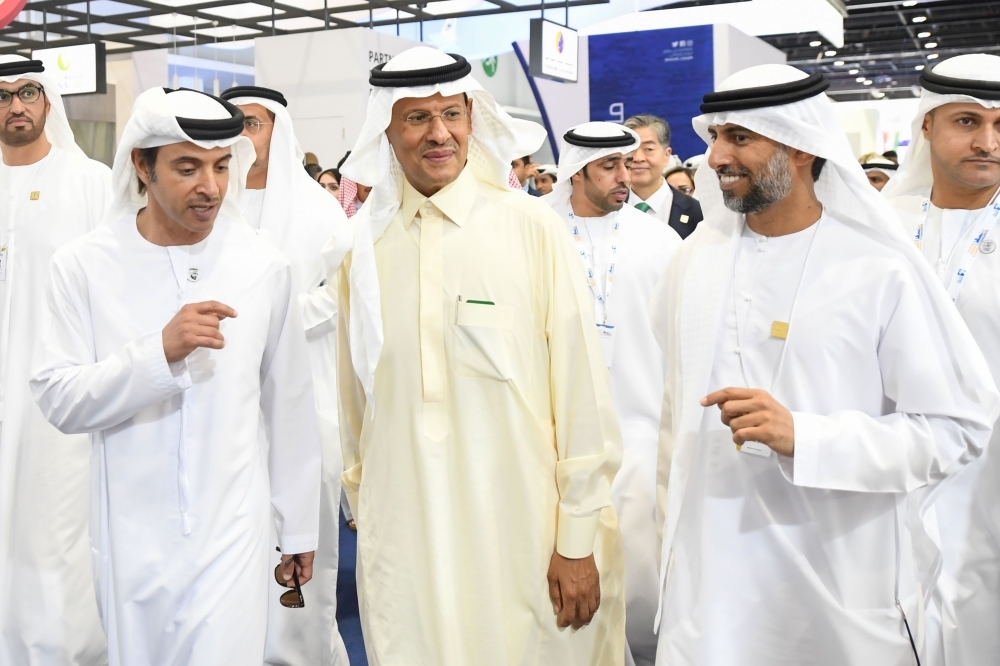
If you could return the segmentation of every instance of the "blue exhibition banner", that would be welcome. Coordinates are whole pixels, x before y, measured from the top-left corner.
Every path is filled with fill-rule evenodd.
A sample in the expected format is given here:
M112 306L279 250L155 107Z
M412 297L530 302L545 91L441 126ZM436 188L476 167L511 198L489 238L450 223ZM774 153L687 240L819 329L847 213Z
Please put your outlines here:
M706 145L692 130L691 119L700 114L699 107L705 94L714 91L713 26L707 25L637 32L589 35L590 120L620 122L630 116L645 113L657 115L667 120L671 126L673 151L682 159L705 152Z

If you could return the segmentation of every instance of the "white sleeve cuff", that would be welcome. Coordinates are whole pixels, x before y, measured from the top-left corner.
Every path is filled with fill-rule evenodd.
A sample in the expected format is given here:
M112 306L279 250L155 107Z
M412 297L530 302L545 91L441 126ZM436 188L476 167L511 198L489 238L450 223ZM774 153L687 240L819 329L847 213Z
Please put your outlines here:
M793 412L794 444L794 457L790 458L779 455L779 463L786 478L795 485L802 487L818 487L819 477L819 456L824 417L820 415L800 412Z
M313 552L318 548L318 533L312 534L284 536L279 536L278 539L282 555L290 555Z
M141 339L148 370L156 386L166 394L174 394L178 388L183 390L193 386L185 358L175 363L168 363L165 356L161 330L146 335Z

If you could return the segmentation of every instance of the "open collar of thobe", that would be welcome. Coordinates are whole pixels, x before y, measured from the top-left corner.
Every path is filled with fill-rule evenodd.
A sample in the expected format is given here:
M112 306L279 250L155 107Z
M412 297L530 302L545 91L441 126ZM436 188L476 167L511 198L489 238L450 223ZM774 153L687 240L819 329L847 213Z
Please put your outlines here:
M402 198L400 212L404 227L408 230L421 206L429 201L438 210L443 213L445 218L461 228L472 209L477 193L477 180L471 166L466 165L458 177L453 181L431 196L427 197L420 193L404 178Z

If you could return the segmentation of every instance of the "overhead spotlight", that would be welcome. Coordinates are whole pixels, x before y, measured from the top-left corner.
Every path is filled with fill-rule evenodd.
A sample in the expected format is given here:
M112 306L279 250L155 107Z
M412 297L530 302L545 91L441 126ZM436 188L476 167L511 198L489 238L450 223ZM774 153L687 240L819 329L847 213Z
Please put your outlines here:
M915 70L920 71L921 71L926 67L923 65L917 65L916 67L915 65Z
M864 76L856 78L856 82L861 83L865 82L866 81L866 77L862 77Z
M921 32L917 35L919 39L922 39L927 38L931 36L931 32L925 31Z
M832 57L836 55L838 51L832 50L829 50L825 51L825 56L828 57Z
M859 73L860 70L856 69L852 69L847 72L851 75L855 75Z
M933 49L938 47L938 43L936 42L928 42L925 44L925 48L929 49Z
M917 16L912 18L912 22L915 23L922 23L927 21L927 16Z
M883 98L887 95L885 93L877 90L873 90L871 94L874 98L879 99Z
M901 4L905 7L910 7L914 6L918 4L917 0L906 0Z
M818 40L814 40L809 43L810 48L811 47L818 47L822 45L822 42Z
M835 61L834 64L834 66L841 67L839 66L843 66L846 64L845 61Z
M925 57L929 60L936 59L939 57L939 54L933 53L931 54L929 54Z
M873 81L869 79L867 79L863 81L863 85L864 85L868 86L873 84Z

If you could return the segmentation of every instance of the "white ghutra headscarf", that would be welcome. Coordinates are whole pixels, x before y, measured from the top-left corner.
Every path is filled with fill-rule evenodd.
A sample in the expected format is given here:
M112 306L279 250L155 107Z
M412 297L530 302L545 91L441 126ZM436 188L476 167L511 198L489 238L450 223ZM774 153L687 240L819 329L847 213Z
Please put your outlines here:
M137 194L137 173L131 158L133 148L149 148L179 143L190 142L202 148L233 147L229 171L229 188L219 211L240 219L239 198L245 186L247 173L255 159L255 150L249 139L240 136L243 126L243 114L232 105L204 93L191 90L173 90L157 87L145 91L137 98L117 150L112 171L112 202L105 219L114 220L124 215L134 215L147 204L147 194Z

